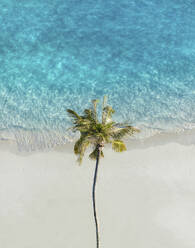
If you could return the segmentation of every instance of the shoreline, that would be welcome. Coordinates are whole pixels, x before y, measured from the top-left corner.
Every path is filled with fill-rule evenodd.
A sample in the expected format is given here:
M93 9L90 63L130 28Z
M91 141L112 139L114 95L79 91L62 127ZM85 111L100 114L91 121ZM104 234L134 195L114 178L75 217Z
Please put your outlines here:
M157 146L165 145L171 143L175 143L180 144L185 146L194 145L195 145L195 129L190 129L182 131L173 133L174 132L163 132L155 134L152 136L145 138L137 138L136 136L127 138L124 140L126 144L127 150L127 151L137 149L145 149L150 147ZM21 151L19 150L16 142L14 139L6 138L0 138L0 151L3 150L9 151L11 152L22 156L25 155L27 156L32 154L49 152L56 151L63 151L67 153L73 152L73 148L75 139L71 142L61 145L57 145L53 147L47 149L43 149L31 151ZM106 149L110 147L110 145L106 145L105 149Z

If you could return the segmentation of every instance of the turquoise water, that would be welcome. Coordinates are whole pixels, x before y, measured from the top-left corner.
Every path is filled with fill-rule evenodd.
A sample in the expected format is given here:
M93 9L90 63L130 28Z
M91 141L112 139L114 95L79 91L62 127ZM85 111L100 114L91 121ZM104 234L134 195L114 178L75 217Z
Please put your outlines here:
M93 1L89 0L40 0L0 0L0 136L12 136L17 142L20 149L30 150L41 149L64 143L70 140L71 134L66 131L70 123L66 113L66 108L72 108L79 112L84 108L89 106L90 99L101 98L105 94L109 96L109 102L116 110L116 121L127 121L142 129L142 134L147 136L160 131L180 130L195 127L195 0L122 0L118 1L106 0Z

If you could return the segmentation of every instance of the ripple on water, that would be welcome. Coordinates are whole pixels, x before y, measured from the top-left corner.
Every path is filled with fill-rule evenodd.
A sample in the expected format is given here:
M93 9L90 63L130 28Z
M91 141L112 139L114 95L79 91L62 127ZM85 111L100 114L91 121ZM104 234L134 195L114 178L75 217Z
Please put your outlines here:
M88 107L91 99L100 98L105 94L109 96L109 102L116 110L115 120L120 121L127 121L143 129L140 137L147 137L155 133L193 128L195 124L195 71L194 67L195 59L195 6L192 1L186 1L166 0L159 3L153 0L137 1L133 0L109 1L99 1L95 3L89 0L83 1L65 1L60 0L40 2L33 0L19 2L12 0L7 1L3 0L0 4L0 18L1 26L0 51L0 130L8 132L14 137L21 149L33 150L47 148L69 141L73 136L66 131L70 123L66 112L66 108L72 108L80 113L84 108Z

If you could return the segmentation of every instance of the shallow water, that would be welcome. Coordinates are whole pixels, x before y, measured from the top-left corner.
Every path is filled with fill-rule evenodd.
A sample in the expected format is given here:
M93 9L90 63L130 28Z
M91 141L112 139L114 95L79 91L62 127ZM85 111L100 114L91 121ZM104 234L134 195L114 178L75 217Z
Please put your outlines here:
M10 136L14 138L21 149L34 150L66 143L72 135L66 131L70 125L70 121L67 116L66 109L71 108L81 113L82 109L89 106L91 99L100 98L104 95L109 95L109 103L116 109L115 120L120 121L127 121L141 128L143 137L160 131L181 130L195 127L195 1L166 0L162 1L150 0L123 0L119 1L103 0L98 1L60 0L46 1L31 0L25 1L1 0L0 5L0 116L0 136Z

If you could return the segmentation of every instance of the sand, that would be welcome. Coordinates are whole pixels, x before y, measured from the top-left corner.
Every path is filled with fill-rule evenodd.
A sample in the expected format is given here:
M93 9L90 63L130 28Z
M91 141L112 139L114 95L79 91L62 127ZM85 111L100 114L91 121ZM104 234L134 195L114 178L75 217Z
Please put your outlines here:
M195 144L194 139L189 139L185 142L181 135L180 137L170 140L166 138L150 139L146 142L134 142L134 145L128 144L128 151L121 154L116 154L109 148L105 148L105 157L100 163L97 186L97 209L100 228L100 248L109 248L195 248L195 242ZM81 167L77 166L74 155L71 151L72 147L65 146L51 151L28 154L18 153L13 145L8 145L6 141L1 143L0 152L0 247L5 248L95 248L95 228L92 209L91 192L95 163L85 158Z

